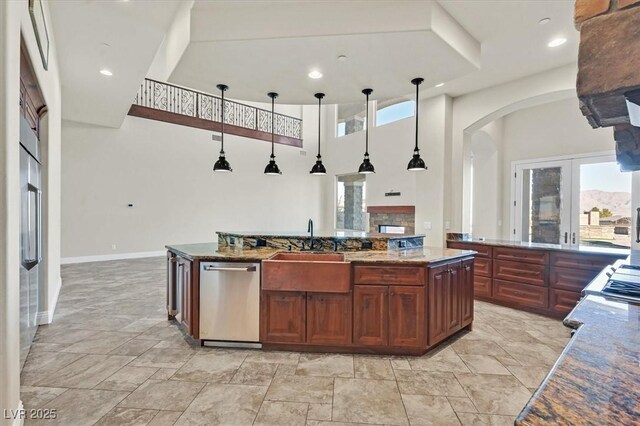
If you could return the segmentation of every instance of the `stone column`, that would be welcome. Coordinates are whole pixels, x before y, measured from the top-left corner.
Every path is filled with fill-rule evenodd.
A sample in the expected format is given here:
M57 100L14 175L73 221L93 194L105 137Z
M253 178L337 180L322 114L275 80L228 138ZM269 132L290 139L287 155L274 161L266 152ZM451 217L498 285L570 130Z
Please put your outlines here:
M352 182L345 182L345 192L344 201L345 211L344 226L346 229L365 230L365 225L363 222L363 216L362 212L363 208L363 182L360 181Z

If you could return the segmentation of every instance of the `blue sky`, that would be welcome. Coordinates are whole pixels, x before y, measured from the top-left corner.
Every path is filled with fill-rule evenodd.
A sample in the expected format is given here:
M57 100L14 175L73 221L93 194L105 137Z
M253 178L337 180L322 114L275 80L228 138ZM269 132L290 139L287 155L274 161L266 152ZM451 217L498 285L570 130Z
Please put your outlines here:
M632 174L628 172L624 173L620 172L619 167L614 161L610 163L586 164L581 165L580 172L580 190L590 190L594 189L611 192L631 192L631 180Z

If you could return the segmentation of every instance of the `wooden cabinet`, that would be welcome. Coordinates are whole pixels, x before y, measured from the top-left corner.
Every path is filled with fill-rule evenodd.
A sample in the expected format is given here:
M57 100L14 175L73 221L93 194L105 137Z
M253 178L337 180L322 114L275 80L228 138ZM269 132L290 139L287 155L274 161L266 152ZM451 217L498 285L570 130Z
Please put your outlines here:
M426 339L425 330L425 295L424 288L420 287L402 286L389 287L389 345L393 347L423 347Z
M493 251L493 260L503 260L517 262L521 262L541 264L548 264L549 254L547 251L537 249L519 248L495 247Z
M495 279L493 281L493 298L500 301L509 302L516 305L520 305L534 308L545 309L548 305L548 289L544 287L525 284L521 284Z
M581 293L577 292L568 291L552 288L551 287L549 296L550 300L550 308L554 311L561 314L567 314L574 308L581 297Z
M317 344L347 344L351 343L352 335L351 294L327 293L307 293L306 322L306 342Z
M447 334L450 334L460 329L461 319L461 313L460 309L461 307L460 298L461 294L460 287L460 270L461 266L459 262L454 264L449 264L448 275L448 290L445 294L446 314L446 324Z
M392 285L410 285L423 286L425 283L425 268L421 266L354 266L354 284L370 284L375 285L379 284Z
M466 259L462 261L460 275L460 303L461 327L465 327L473 322L474 314L474 299L475 277L475 271L474 273L475 264L474 259Z
M305 342L306 334L306 293L302 292L268 291L262 291L261 304L261 341L265 342L288 343L300 343Z
M429 320L428 321L428 333L429 345L433 345L444 339L447 335L447 301L449 290L448 265L442 265L437 267L429 268L428 311Z
M585 270L557 267L552 267L551 269L549 283L551 288L556 288L572 292L581 292L595 277L600 272L589 269Z
M545 286L547 282L547 269L545 265L539 264L518 262L499 260L495 260L493 268L493 278L534 285Z
M481 258L492 258L492 246L486 244L476 243L461 242L455 241L451 241L446 245L450 248L464 250L472 250L477 252L476 259Z
M388 299L387 294L388 290L388 286L360 285L354 286L354 309L353 340L355 344L370 346L388 346Z

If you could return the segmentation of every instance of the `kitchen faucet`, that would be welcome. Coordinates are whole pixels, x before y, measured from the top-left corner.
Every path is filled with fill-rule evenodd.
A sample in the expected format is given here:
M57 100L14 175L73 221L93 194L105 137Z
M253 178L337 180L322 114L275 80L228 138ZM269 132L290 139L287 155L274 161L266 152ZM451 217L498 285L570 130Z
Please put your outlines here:
M314 247L313 224L313 220L311 219L309 219L308 224L308 228L307 232L311 233L310 234L310 245L309 250L313 251Z

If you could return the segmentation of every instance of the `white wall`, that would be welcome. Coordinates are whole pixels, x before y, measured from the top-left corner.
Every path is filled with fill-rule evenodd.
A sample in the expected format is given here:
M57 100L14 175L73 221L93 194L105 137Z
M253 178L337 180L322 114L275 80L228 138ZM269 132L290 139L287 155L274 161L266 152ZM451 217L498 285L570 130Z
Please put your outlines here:
M28 11L28 1L15 2L0 2L0 103L3 107L0 112L0 235L0 410L17 409L19 404L19 229L20 194L19 189L19 91L20 35L22 34L49 112L43 122L42 134L43 150L43 254L45 275L41 309L52 312L60 285L60 239L59 232L60 210L60 83L54 34L49 30L50 47L48 72L43 68ZM0 424L11 424L13 420L5 419L3 414L0 418ZM45 15L50 23L48 4L43 2Z
M324 184L330 177L313 176L308 173L314 162L317 125L317 108L304 107L304 135L306 156L302 156L299 148L275 144L276 160L284 175L278 177L264 176L263 171L269 159L271 146L268 142L225 135L226 156L234 170L232 174L214 173L212 167L218 156L220 143L211 141L211 132L172 124L127 116L121 129L111 129L72 122L63 121L63 159L62 254L64 258L156 251L163 250L165 244L171 244L215 241L217 230L260 231L306 231L307 218L313 218L318 230L326 228L321 211ZM134 208L128 208L127 203L134 203Z

